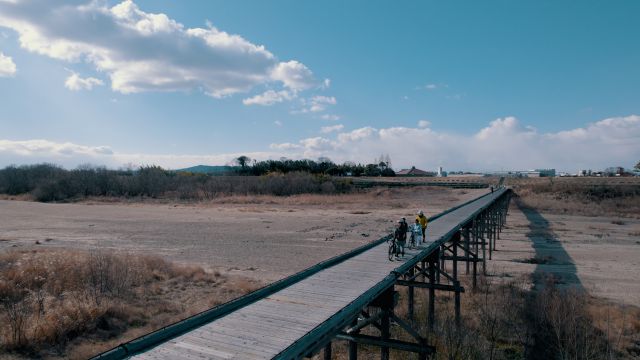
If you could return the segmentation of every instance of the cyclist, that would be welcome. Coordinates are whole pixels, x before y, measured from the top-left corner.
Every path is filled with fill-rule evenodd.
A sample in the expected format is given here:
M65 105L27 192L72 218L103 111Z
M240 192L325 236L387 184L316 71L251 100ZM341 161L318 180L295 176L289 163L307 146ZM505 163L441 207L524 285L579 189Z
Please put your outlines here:
M420 220L416 218L414 223L411 228L411 233L412 245L415 246L420 246L422 242L422 227L419 221Z
M406 241L407 237L408 225L404 216L398 223L398 227L394 236L395 241L396 240L397 245L396 258L400 253L404 257L405 253L404 248L405 250Z
M416 221L420 224L422 232L422 241L426 243L426 230L428 222L427 218L422 210L419 210L416 217Z

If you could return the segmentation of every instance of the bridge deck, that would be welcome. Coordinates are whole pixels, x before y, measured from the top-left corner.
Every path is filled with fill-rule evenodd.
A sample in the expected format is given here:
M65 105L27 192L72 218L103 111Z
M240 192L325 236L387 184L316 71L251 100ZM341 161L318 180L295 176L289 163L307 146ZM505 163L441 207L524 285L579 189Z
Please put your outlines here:
M398 261L388 261L387 256L388 245L384 243L334 266L319 272L271 295L214 321L166 342L144 353L134 356L138 359L271 359L292 345L315 328L327 321L384 279L395 269L407 261L416 260L418 253L431 251L438 247L446 235L470 219L474 213L486 206L502 194L501 189L453 211L431 222L428 229L427 237L436 241L428 242L416 250L407 250L405 258Z

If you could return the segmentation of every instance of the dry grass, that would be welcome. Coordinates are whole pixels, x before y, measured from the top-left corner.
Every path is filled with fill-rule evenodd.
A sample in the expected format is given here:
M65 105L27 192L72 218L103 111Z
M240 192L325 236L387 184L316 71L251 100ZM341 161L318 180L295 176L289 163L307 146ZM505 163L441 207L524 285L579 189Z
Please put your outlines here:
M427 290L416 289L414 327L421 334L426 334L429 344L436 346L437 352L432 358L445 360L454 359L631 359L640 356L640 308L621 305L590 297L583 291L572 289L558 289L550 282L543 291L535 292L529 290L531 285L529 277L513 278L491 276L479 278L478 291L472 293L468 278L463 278L463 284L467 291L461 296L462 324L459 330L455 327L453 294L438 292L436 300L436 325L434 331L427 330ZM407 319L407 289L399 286L400 301L393 311L402 318ZM348 350L346 342L339 341L334 343L333 359L347 359ZM379 358L380 348L359 346L358 355L363 358ZM412 338L398 326L392 326L392 338L413 342ZM391 350L391 359L418 359L417 355ZM380 332L369 327L362 333L377 336ZM313 359L322 359L321 354L317 354Z
M81 201L86 204L116 203L135 204L143 203L160 204L171 204L179 206L204 206L229 205L256 205L255 209L261 211L268 211L262 205L285 206L308 206L331 207L339 209L357 206L366 207L362 211L370 212L381 209L394 209L406 207L408 201L415 200L415 193L428 193L437 196L442 196L445 201L457 201L458 196L467 194L469 190L453 189L438 187L421 186L412 188L398 188L376 187L368 189L364 189L344 194L299 194L287 196L265 195L222 195L210 199L198 201L186 199L162 198L157 199L145 198L90 197Z
M84 252L67 250L35 251L17 251L0 254L0 356L11 354L25 357L58 356L68 358L84 358L208 308L240 296L257 288L257 283L244 279L237 279L240 286L233 286L232 282L236 280L218 273L211 274L198 267L177 266L158 257L140 256L109 252Z
M512 184L514 189L523 205L543 211L552 213L593 216L611 216L640 218L640 183L631 181L624 183L607 182L603 179L599 182L595 183L583 181L557 181L553 180L539 181L524 181ZM622 225L625 221L620 221L615 223Z

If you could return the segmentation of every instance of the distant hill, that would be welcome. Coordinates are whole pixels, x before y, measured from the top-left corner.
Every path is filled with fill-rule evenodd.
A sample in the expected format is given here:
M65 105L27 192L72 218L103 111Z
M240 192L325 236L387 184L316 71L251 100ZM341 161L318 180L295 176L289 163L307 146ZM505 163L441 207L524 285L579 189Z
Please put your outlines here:
M197 173L212 174L216 174L221 175L221 174L233 172L238 167L232 166L216 166L200 165L182 169L174 170L177 172L186 172Z

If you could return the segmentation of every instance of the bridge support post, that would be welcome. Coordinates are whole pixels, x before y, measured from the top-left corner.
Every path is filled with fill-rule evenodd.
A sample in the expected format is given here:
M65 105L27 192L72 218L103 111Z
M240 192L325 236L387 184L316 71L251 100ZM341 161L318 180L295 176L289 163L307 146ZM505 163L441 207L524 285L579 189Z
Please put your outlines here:
M390 348L385 344L389 344L390 334L390 320L393 315L393 308L395 304L395 292L393 286L378 297L374 302L375 306L379 308L380 313L380 331L381 335L380 338L382 342L381 349L381 360L389 360Z
M489 249L489 260L492 260L493 244L493 230L492 211L490 207L487 211L486 222L487 237L488 241Z
M357 344L355 341L349 340L348 343L348 356L349 360L357 360ZM358 321L357 317L353 320L351 324L352 327L357 325Z
M466 264L466 274L468 275L470 272L470 231L469 226L465 226L463 230L463 234L465 246L464 245L465 252Z
M428 325L430 330L433 331L435 326L435 302L436 268L439 254L435 253L429 257L428 262L429 280L430 286L429 290L428 319Z
M442 248L443 247L439 246L436 253L437 257L435 260L434 266L436 270L440 270L441 268L442 260L441 262L442 252ZM435 278L435 282L439 284L440 282L440 271L436 271Z
M458 260L457 262L458 247L460 242L461 232L459 231L452 237L453 247L453 263L452 265L453 285L455 289L454 293L455 311L455 320L457 328L461 327L460 326L460 284L458 278Z
M414 288L413 286L409 286L408 291L408 316L410 320L413 320L414 316ZM413 278L415 273L415 269L413 268L409 270L409 275L412 280Z
M475 256L475 258L472 267L472 290L475 291L477 286L477 264L479 256L479 248L478 241L477 230L478 223L477 218L473 218L471 225L471 235Z
M331 360L332 358L332 343L330 342L324 347L323 356L324 360Z
M497 214L497 206L493 206L492 215L492 223L493 237L492 235L493 243L493 250L496 251L496 241L498 233Z
M486 213L485 215L484 213L480 215L480 227L479 231L481 244L482 248L482 254L483 262L482 266L483 270L483 275L486 275L486 242L487 244L486 237Z

